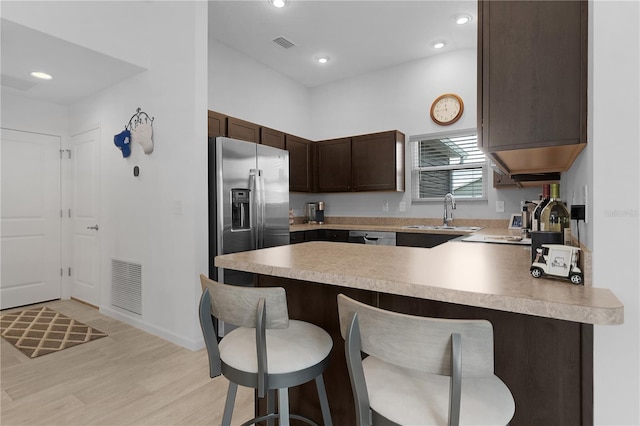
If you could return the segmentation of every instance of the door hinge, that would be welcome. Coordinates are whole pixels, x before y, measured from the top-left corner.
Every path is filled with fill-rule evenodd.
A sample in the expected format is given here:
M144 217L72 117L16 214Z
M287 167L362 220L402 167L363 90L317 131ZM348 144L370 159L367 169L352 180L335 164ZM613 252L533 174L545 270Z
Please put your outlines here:
M68 270L68 275L70 278L71 274L71 267L69 267Z
M71 218L71 210L69 207L68 212L68 217Z
M60 276L63 277L63 268L60 268Z

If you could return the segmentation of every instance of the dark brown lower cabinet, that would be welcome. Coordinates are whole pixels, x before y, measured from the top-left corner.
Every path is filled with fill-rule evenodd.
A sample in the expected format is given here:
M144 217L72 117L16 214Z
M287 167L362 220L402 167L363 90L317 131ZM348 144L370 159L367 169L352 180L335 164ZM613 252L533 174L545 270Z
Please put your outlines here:
M593 425L593 326L571 322L395 295L261 275L258 280L258 286L280 286L286 289L290 317L311 322L323 328L332 336L334 344L329 367L324 376L334 425L355 425L355 414L353 400L344 354L344 342L340 334L336 298L341 292L357 300L386 309L416 315L447 318L477 318L489 320L494 326L495 373L507 384L515 399L516 411L510 425ZM311 382L289 390L291 412L305 414L320 424L322 419L315 384ZM264 401L258 401L257 410L264 413Z

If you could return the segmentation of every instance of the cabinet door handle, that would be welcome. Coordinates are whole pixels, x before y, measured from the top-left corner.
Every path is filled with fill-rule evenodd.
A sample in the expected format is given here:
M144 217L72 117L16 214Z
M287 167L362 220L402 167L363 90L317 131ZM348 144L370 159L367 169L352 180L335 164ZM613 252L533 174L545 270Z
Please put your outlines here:
M94 230L98 231L99 230L99 226L97 224L93 226L88 226L87 229Z

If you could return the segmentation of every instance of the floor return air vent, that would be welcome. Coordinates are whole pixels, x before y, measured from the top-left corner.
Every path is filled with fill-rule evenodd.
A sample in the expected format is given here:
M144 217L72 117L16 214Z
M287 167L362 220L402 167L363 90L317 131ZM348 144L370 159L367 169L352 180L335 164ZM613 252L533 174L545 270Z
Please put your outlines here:
M141 298L141 285L142 265L130 262L120 260L112 259L112 305L136 314L142 315Z

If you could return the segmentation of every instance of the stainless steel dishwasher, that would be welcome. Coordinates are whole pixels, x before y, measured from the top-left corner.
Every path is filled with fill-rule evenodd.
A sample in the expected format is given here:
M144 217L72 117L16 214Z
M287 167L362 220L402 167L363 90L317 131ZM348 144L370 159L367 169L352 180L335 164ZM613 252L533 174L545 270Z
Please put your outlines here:
M349 231L349 243L366 244L396 246L396 232L366 231Z

